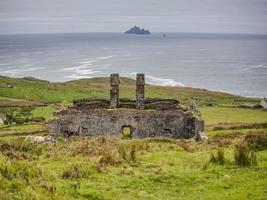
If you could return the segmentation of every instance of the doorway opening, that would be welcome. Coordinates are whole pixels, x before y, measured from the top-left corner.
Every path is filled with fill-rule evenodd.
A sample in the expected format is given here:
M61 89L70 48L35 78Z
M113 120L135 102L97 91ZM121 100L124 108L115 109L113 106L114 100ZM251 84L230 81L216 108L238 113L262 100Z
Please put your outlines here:
M127 125L123 126L122 127L122 138L125 139L131 139L132 137L132 127Z

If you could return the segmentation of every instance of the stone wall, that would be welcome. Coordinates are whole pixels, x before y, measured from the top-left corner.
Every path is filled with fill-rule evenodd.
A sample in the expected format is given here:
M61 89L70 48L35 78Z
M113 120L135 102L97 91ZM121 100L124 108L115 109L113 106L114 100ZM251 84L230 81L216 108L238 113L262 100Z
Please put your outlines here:
M174 110L179 109L179 101L174 99L161 99L157 98L153 99L147 97L144 101L144 109L165 110ZM109 109L110 107L110 100L105 99L89 98L85 98L81 99L78 99L73 101L74 107L78 109ZM119 98L118 108L136 109L136 100L129 99L125 98Z
M70 109L59 112L57 115L58 119L50 123L50 134L57 136L69 136L76 135L87 136L106 135L122 137L122 131L123 127L129 127L131 130L131 134L132 138L160 137L177 138L193 138L196 134L196 132L203 132L204 128L201 123L197 118L186 115L182 110L168 111L147 110L125 109L117 109L95 110L82 111L74 109Z

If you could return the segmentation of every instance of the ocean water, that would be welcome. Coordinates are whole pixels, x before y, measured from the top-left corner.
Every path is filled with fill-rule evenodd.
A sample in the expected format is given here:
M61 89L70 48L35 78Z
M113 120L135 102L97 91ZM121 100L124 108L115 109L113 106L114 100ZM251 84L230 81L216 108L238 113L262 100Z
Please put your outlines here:
M267 36L251 35L200 34L179 34L171 33L164 37L160 34L144 35L128 35L117 33L78 33L76 34L38 34L16 35L0 35L0 75L15 77L31 76L56 82L101 76L108 76L112 73L117 72L122 76L134 78L136 72L141 72L146 74L146 82L152 84L170 86L179 86L203 88L211 90L225 91L239 95L254 97L267 97Z

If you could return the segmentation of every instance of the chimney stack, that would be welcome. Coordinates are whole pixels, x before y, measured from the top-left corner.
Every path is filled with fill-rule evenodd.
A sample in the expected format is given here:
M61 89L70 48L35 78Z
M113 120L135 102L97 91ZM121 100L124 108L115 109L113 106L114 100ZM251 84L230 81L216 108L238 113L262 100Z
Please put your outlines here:
M145 98L144 94L145 78L144 74L137 74L136 77L136 109L144 109L145 107L144 98Z
M117 73L113 74L111 74L110 79L110 87L111 85L110 92L110 108L113 109L118 108L119 104L119 83L120 85L119 74Z

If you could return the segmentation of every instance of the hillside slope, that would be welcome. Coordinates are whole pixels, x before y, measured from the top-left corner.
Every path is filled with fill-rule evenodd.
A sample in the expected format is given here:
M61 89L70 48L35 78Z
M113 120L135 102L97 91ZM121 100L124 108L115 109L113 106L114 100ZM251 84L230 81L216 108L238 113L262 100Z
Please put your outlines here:
M22 78L13 78L0 76L0 97L5 98L18 99L42 102L45 103L53 103L65 101L71 101L74 99L88 97L109 98L109 77L100 77L96 78L75 80L61 83L55 83L30 77ZM183 100L190 98L195 98L201 106L206 104L221 105L234 105L246 102L258 102L258 99L252 99L221 92L208 91L203 89L199 89L183 87L170 87L146 85L146 97L157 98L171 98ZM135 80L123 77L121 79L120 92L120 96L123 98L128 98L135 99Z

